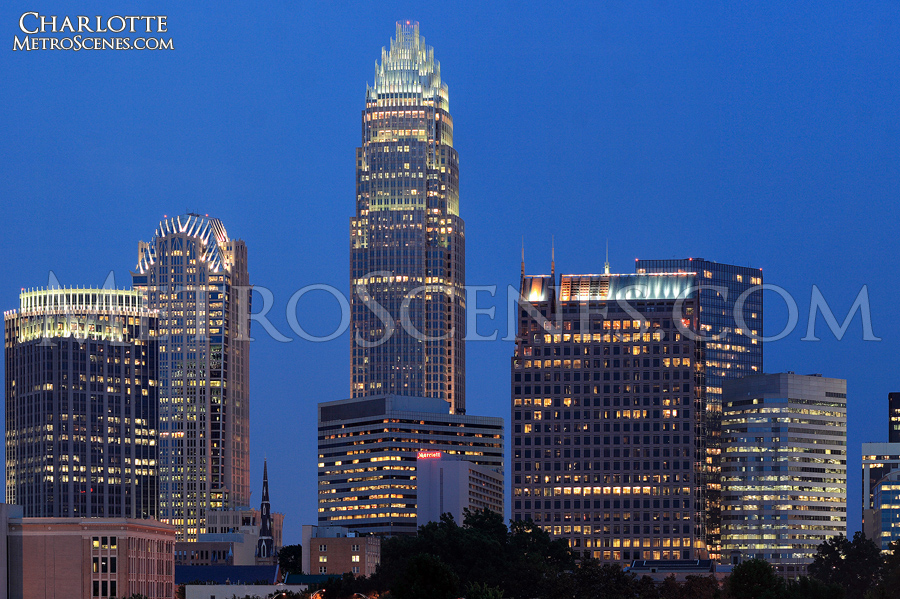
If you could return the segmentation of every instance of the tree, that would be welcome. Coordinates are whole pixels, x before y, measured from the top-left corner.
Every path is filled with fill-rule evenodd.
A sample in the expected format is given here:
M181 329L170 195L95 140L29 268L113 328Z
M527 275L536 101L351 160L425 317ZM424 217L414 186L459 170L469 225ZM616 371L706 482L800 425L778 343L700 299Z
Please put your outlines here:
M392 596L396 599L453 599L458 596L459 584L459 578L448 565L443 562L436 556L428 554L417 554L408 561L406 570L391 590Z
M498 587L492 587L486 584L481 584L474 582L466 585L464 593L466 599L503 599L503 591Z
M876 587L881 580L882 560L879 547L858 530L851 541L842 534L832 537L819 545L814 561L809 567L809 575L829 584L842 586L845 590L847 599L863 599L869 590Z
M844 590L840 585L826 583L818 579L802 576L798 579L788 581L786 588L786 596L790 599L844 599Z
M601 564L597 559L586 559L573 571L574 583L574 599L629 599L638 597L638 584L637 577L632 573L627 573L617 564Z
M302 545L295 544L285 546L280 549L278 553L278 562L282 576L286 576L289 573L293 573L298 574L302 572Z
M783 599L785 590L784 581L776 573L774 569L767 561L760 559L750 559L736 566L725 582L725 596L729 599Z
M891 599L897 596L900 586L900 542L896 541L889 544L889 553L883 556L882 576L880 581L874 590L871 591L867 598L878 599Z
M485 587L498 590L507 598L552 597L565 581L563 575L576 566L566 540L552 540L547 532L530 522L513 522L508 529L501 515L486 510L466 511L462 527L448 514L444 514L438 522L432 522L420 527L416 537L397 537L383 540L381 562L374 576L368 580L368 589L382 592L394 590L397 583L406 573L411 559L418 555L427 554L435 557L450 568L458 578L461 590L477 584L481 590Z
M687 575L685 581L681 588L681 599L716 599L719 594L719 582L714 576L710 575L706 576L698 575Z

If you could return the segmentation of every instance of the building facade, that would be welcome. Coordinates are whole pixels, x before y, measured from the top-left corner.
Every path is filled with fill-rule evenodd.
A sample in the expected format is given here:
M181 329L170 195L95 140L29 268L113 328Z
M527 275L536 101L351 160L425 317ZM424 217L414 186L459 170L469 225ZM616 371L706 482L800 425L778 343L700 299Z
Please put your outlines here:
M697 258L684 259L636 260L636 273L695 272L699 298L699 340L705 355L706 401L707 409L707 454L704 461L705 500L707 543L712 557L721 559L721 441L720 424L722 409L722 387L724 381L763 372L763 344L761 340L763 329L763 293L758 289L763 283L762 269L725 264Z
M635 559L694 559L705 556L703 498L700 462L705 454L703 354L690 332L697 331L699 307L692 273L629 275L562 275L557 285L555 274L522 277L516 347L511 366L513 441L513 520L531 520L556 538L563 538L582 556L624 565Z
M249 499L249 327L250 297L246 246L242 240L230 239L221 221L192 214L163 219L150 242L139 242L137 273L132 273L134 288L143 292L147 306L159 312L159 427L160 519L177 527L179 540L195 540L206 528L206 514L210 509L246 505Z
M269 498L267 465L264 461L264 469L260 510L244 507L210 510L207 514L207 532L199 534L196 541L182 541L175 544L175 564L181 566L252 566L273 565L277 563L277 552L281 549L284 514L272 512Z
M444 513L450 513L458 525L463 525L466 510L488 510L504 515L504 478L501 472L457 457L451 458L439 450L424 450L417 453L416 475L417 495L417 525L422 526L430 522L438 522Z
M147 309L140 292L105 289L70 289L22 291L19 310L5 312L6 458L6 501L23 507L25 517L93 517L152 518L158 515L157 440L157 315Z
M449 413L448 404L441 398L404 397L385 395L320 403L318 409L318 522L320 526L342 526L359 532L383 534L415 534L417 527L417 497L416 464L418 452L424 450L439 450L451 456L457 456L503 473L503 419Z
M139 594L151 599L170 599L175 596L173 563L175 532L173 527L148 519L104 518L26 518L8 519L8 545L9 595L10 599L27 599L35 597L50 599L88 599L107 598L112 599Z
M876 524L876 490L878 483L894 472L900 470L900 443L889 442L891 443L862 443L862 483L861 487L862 507L862 527L867 537L874 539L881 523Z
M344 527L303 525L302 530L302 554L303 570L311 574L328 575L333 574L338 576L349 573L359 576L372 576L380 562L381 550L381 538L373 535L361 536Z
M900 471L893 471L875 483L871 508L869 518L864 521L863 531L867 537L875 542L883 552L889 552L891 543L900 541Z
M814 375L779 373L756 375L724 382L722 429L723 455L723 548L725 552L738 551L746 558L764 558L786 576L804 575L820 544L829 538L847 532L846 503L847 477L846 381Z
M892 392L888 394L889 410L889 437L888 441L891 443L900 443L900 392Z
M453 146L453 122L449 112L448 93L432 48L420 37L418 23L397 23L396 35L377 63L374 84L367 88L366 106L362 113L362 144L356 155L356 213L350 222L351 324L351 397L385 394L438 398L450 403L452 413L465 413L465 249L464 222L460 216L458 155Z

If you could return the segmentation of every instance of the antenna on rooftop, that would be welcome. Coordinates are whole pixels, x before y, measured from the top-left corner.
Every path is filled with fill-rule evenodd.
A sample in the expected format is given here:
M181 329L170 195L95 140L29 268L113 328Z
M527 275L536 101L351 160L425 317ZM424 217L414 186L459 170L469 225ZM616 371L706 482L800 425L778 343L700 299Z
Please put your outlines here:
M608 238L606 241L606 260L604 266L604 274L608 275L610 274L609 253L609 249Z
M551 235L551 278L552 280L551 285L555 285L555 243L554 236Z

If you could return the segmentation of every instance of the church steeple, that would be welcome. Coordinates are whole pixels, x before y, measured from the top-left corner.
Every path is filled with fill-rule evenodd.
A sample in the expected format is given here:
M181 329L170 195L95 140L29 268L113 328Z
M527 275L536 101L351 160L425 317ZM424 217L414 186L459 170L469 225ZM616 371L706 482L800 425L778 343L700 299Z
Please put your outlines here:
M267 470L267 461L264 462L263 485L260 512L261 521L259 537L256 553L257 558L270 558L274 557L274 542L272 534L272 521L269 497Z

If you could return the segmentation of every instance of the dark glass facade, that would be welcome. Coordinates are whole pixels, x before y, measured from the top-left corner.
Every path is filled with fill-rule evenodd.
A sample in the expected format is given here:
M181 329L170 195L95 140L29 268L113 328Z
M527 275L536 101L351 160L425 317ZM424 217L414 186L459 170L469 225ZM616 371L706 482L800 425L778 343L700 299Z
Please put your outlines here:
M157 443L157 316L144 308L140 292L81 288L21 292L20 310L5 313L6 404L6 502L23 506L25 517L89 517L156 518L158 514Z
M889 404L889 443L900 443L900 392L892 392L888 394Z
M695 273L699 292L699 331L705 359L708 441L704 470L707 506L707 540L711 557L721 558L721 440L722 389L724 381L762 373L763 363L763 345L761 339L763 332L763 296L761 291L749 291L755 287L763 284L762 269L719 263L699 258L684 259L636 260L635 273ZM743 324L735 317L735 304L742 301Z
M221 221L192 214L163 219L150 242L139 242L137 273L132 273L134 288L143 291L148 307L159 312L160 519L176 527L178 540L196 540L198 534L206 532L206 511L249 504L249 323L250 301L246 246L243 241L230 239Z
M464 223L459 214L459 178L458 155L453 146L453 122L449 112L448 93L432 48L426 46L416 23L397 23L396 35L377 63L374 84L367 89L366 106L362 113L362 144L356 155L356 213L350 224L351 320L351 391L353 398L377 394L391 394L439 398L450 403L452 413L465 413L465 266Z
M634 559L693 559L705 557L704 487L701 482L702 457L706 455L704 362L701 347L692 339L699 326L699 299L689 290L696 280L692 274L667 275L563 275L556 286L553 276L523 276L516 343L511 372L513 447L513 520L531 520L556 538L564 538L579 555L622 564Z

